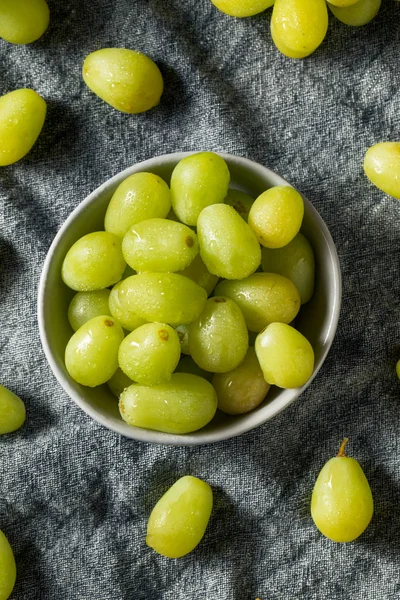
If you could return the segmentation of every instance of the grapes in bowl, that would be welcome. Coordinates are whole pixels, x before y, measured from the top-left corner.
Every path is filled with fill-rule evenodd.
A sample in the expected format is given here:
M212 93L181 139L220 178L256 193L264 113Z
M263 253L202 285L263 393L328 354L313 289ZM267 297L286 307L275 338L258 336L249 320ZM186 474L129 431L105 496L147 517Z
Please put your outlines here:
M155 443L178 445L206 444L230 438L261 425L293 402L312 381L325 359L335 335L341 304L341 277L337 253L327 227L313 205L276 173L248 159L221 153L177 153L154 158L132 166L107 181L79 204L62 226L49 249L39 285L38 316L41 340L49 365L66 393L91 417L108 428L130 438Z

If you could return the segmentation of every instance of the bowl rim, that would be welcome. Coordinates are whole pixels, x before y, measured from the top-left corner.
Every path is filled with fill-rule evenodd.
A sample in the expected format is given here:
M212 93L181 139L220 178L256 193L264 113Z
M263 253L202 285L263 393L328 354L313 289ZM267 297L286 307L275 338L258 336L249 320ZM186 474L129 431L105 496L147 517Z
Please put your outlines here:
M204 151L177 152L159 155L133 164L105 181L81 201L70 213L57 232L47 252L39 282L37 302L37 315L40 339L45 356L55 377L68 396L88 415L98 423L112 431L133 440L172 446L194 446L215 443L236 437L260 426L281 412L296 400L313 381L324 363L334 340L340 315L342 296L342 279L337 249L327 226L314 205L302 194L303 198L318 219L320 228L330 255L330 261L333 267L333 284L334 296L327 326L327 334L318 366L304 386L291 390L291 397L269 411L265 411L262 417L238 427L234 431L221 429L217 432L207 432L202 435L193 436L201 431L180 435L133 427L129 433L111 422L104 416L99 414L84 397L78 394L57 364L47 338L45 308L46 285L55 249L70 226L88 206L95 202L98 196L139 170L144 171L179 161L186 157ZM270 169L247 158L223 152L214 152L227 161L259 173L263 177L282 181L279 185L285 185L297 189L285 179ZM121 427L125 425L121 419Z

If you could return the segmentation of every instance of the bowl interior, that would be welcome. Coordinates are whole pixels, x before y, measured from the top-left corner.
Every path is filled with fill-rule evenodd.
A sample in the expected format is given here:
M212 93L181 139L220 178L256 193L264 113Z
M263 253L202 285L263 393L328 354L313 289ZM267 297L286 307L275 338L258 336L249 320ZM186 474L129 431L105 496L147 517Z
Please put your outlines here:
M40 334L47 358L56 377L70 397L87 413L100 423L130 438L152 442L179 445L190 445L208 443L229 438L249 430L271 418L298 397L311 380L301 389L283 390L273 387L264 402L252 412L243 416L230 417L219 412L208 426L197 432L180 436L131 427L124 422L119 415L117 399L113 396L106 385L95 388L87 388L73 381L67 373L64 362L65 347L73 332L67 318L68 305L75 292L67 288L61 278L61 266L66 253L75 241L87 233L103 229L104 216L109 201L114 191L124 179L135 172L148 171L160 175L168 184L173 168L187 153L160 156L138 164L117 175L96 190L73 211L58 233L50 249L44 266L39 289L38 310ZM296 320L296 327L310 340L315 352L315 362L314 377L322 365L334 337L340 309L341 291L340 273L337 253L330 235L322 219L309 201L304 198L305 210L302 231L309 240L314 250L316 261L316 285L314 295L310 302L303 306ZM247 159L221 154L227 162L231 175L231 186L242 190L255 197L270 187L277 185L289 185L286 181L269 170Z

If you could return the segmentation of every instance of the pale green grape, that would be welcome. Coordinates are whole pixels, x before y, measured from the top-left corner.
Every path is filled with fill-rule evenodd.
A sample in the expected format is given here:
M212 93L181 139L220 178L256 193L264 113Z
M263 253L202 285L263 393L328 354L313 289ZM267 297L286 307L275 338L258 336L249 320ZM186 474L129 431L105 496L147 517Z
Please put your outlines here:
M25 405L19 397L0 384L0 434L5 434L13 432L19 429L24 424L26 415ZM0 592L1 590L1 582L0 584ZM0 582L1 580L1 574L0 576Z
M113 375L118 367L118 349L124 337L122 329L110 316L97 316L84 324L70 339L65 350L65 360L67 371L74 380L83 385L93 387L107 382Z
M7 600L10 596L14 587L16 579L16 565L12 549L4 533L0 529L0 600Z
M328 4L328 5L332 5L336 7L348 7L361 1L363 0L327 0Z
M262 267L264 272L272 273L276 273L288 278L294 283L300 294L301 304L308 302L313 295L314 291L315 269L315 262L313 250L309 242L302 233L298 233L289 244L281 248L274 249L266 248L262 248Z
M240 216L247 222L248 220L248 215L251 207L254 202L254 198L245 193L241 191L236 189L230 188L225 198L224 203L233 207Z
M255 350L266 381L281 388L296 388L304 385L312 375L314 367L314 352L310 342L298 331L285 323L272 323L256 337Z
M64 283L72 289L78 291L90 291L103 289L112 285L121 280L126 264L123 258L120 238L108 232L102 231L88 234L79 239L69 250L62 265L62 276Z
M256 236L247 224L232 207L224 204L215 204L204 209L199 216L197 227L197 233L201 257L210 273L228 279L241 279L256 271L261 261L261 249Z
M134 384L125 390L120 397L120 410L122 418L129 424L133 426L175 434L183 434L192 432L201 428L211 421L216 411L217 401L215 390L209 382L202 378L195 375L183 373L173 373L169 382L148 387Z
M183 224L160 218L152 218L133 225L123 238L122 249L125 260L132 268L139 272L147 271L154 272L171 272L180 271L190 265L193 260L198 253L198 246L196 234L190 228Z
M247 17L255 15L262 12L274 4L274 0L211 0L214 5L221 11L231 16L238 17Z
M45 0L0 0L0 37L14 44L28 44L34 42L42 36L48 27L50 15L48 6Z
M329 0L331 4L328 5L331 11L337 19L346 24L352 26L363 26L370 22L378 13L381 5L381 0L356 0L356 3L351 5L342 5L336 4Z
M118 360L121 370L131 379L141 385L155 385L169 381L180 359L181 349L179 338L175 330L165 323L148 323L139 327L129 334L121 343L118 354Z
M196 375L205 379L211 382L213 374L202 369L196 364L190 356L184 356L179 362L177 367L175 370L176 373L186 373Z
M132 175L127 178L118 186L111 199L106 212L105 219L105 230L117 235L123 237L132 226L147 219L156 218L166 218L171 206L170 193L168 186L162 178L152 173L140 172Z
M135 114L144 112L158 105L163 91L163 79L160 71L156 64L145 55L131 49L115 48L103 48L88 55L84 61L82 73L86 85L99 97L114 108L124 113Z
M18 89L0 97L0 166L5 166L10 165L22 159L31 149L35 143L43 127L46 115L46 101L34 91L30 89Z
M180 341L181 349L182 354L190 355L189 344L189 335L188 330L189 326L186 324L181 324L176 327L175 330L177 334Z
M208 152L193 154L181 160L176 166L172 174L170 183L172 207L179 220L188 225L196 225L198 217L202 210L209 205L223 202L228 190L230 175L229 170L224 160L216 154Z
M204 535L211 515L213 503L213 495L210 486L205 482L193 476L184 476L174 483L157 503L152 512L148 521L146 543L158 553L169 558L179 558L193 551L200 542Z
M127 289L122 280L112 288L109 298L109 310L112 316L118 324L128 331L132 331L146 323L146 320L138 316L130 307L129 302L126 302L125 290Z
M148 322L164 322L174 326L182 324L188 324L199 316L204 306L207 296L205 290L189 279L175 273L141 273L123 280L118 287L118 299L121 311L134 314ZM110 308L113 309L111 301L113 293L110 294Z
M396 373L398 378L400 379L400 359L398 362L397 360L396 367Z
M244 317L236 303L229 299L221 297L215 297L208 299L200 316L189 326L189 350L194 361L204 370L216 373L226 372L235 368L244 360L248 347L248 335Z
M355 459L345 456L344 448L348 439L344 439L338 456L329 460L322 469L316 481L311 500L311 513L315 524L322 534L335 542L351 542L360 536L368 526L372 518L374 506L371 490L366 477L360 465Z
M202 259L199 253L197 255L188 267L178 272L182 275L192 280L200 286L206 290L208 296L213 291L218 281L218 276L214 275L209 272Z
M400 142L381 142L369 148L365 155L364 164L364 169L365 173L372 183L387 194L400 200Z
M85 323L89 320L97 316L110 314L109 301L110 292L107 288L102 290L100 290L85 292L79 292L74 296L69 305L68 312L68 320L73 330L76 331Z
M124 390L134 383L119 367L114 374L107 382L108 387L113 395L118 398Z
M325 0L275 0L271 21L271 33L273 41L280 52L291 58L303 58L313 53L320 45L323 41L327 32L328 22L328 13Z
M250 331L259 332L269 324L275 322L290 323L296 316L300 308L300 295L295 285L287 278L274 273L255 273L244 279L219 282L214 293L219 296L224 296L234 301L242 311L247 327Z

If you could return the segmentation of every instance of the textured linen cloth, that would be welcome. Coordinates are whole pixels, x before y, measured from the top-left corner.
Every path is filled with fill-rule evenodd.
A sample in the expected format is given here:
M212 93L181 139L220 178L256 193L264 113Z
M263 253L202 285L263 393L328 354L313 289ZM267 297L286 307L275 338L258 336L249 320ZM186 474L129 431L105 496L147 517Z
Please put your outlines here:
M18 432L0 438L0 525L14 549L19 574L12 600L304 600L392 600L400 598L400 386L393 369L400 354L399 313L400 203L374 188L362 173L363 152L376 141L400 139L400 2L384 0L380 15L365 28L350 28L332 19L323 47L302 62L280 56L269 36L270 11L247 20L233 19L217 11L208 0L49 0L52 24L42 40L28 46L14 46L0 40L0 93L31 86L48 101L48 114L42 135L31 153L18 164L0 169L1 382L22 397L27 407L27 424ZM164 447L127 440L95 423L69 399L51 373L40 344L36 315L37 286L44 258L54 235L70 212L102 182L135 162L165 153L204 149L229 152L261 162L286 178L311 200L328 225L339 250L344 284L342 313L335 341L322 370L307 391L285 411L258 429L226 442L195 448ZM336 452L343 435L350 437L348 452L362 463L375 497L375 517L365 534L354 543L338 545L322 537L311 521L309 506L311 491L320 468ZM130 47L146 53L159 64L166 82L161 106L141 116L117 113L88 90L81 79L81 64L89 52L108 46ZM191 554L179 560L164 559L145 546L146 523L153 505L172 483L183 474L197 475L212 484L216 503L203 543Z

